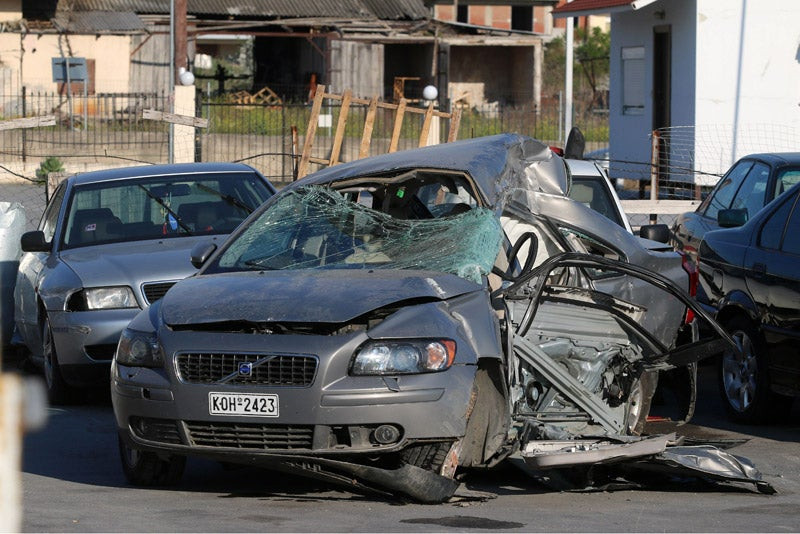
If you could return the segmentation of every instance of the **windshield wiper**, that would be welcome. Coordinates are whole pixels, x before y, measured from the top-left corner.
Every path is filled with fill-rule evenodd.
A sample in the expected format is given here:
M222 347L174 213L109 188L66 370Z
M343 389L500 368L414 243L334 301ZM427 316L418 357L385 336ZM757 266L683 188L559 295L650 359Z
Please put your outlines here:
M196 182L197 187L205 191L216 195L223 200L228 203L245 211L248 215L253 212L253 208L252 208L230 195L227 195L208 186L198 182Z
M141 183L136 185L143 190L149 198L153 200L166 210L174 219L181 228L189 235L193 235L193 232L191 230L169 206L145 187Z

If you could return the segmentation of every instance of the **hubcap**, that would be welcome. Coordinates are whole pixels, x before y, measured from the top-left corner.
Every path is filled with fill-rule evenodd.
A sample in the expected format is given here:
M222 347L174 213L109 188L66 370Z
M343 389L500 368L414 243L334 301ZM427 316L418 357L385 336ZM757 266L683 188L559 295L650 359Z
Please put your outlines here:
M726 397L731 407L738 412L744 412L751 406L755 399L756 392L757 366L757 361L752 341L746 332L738 330L731 334L742 354L738 354L732 350L724 351L722 358L722 382Z

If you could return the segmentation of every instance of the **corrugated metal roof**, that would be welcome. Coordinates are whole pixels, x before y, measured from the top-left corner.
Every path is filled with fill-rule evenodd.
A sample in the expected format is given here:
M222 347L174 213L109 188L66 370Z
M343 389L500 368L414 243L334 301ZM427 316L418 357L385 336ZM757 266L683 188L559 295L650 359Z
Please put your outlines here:
M385 20L421 20L429 17L431 13L422 0L394 0L390 1L384 0L361 0L362 3L380 19Z
M427 17L429 13L422 0L187 0L187 10L190 15L284 18L330 17L343 18L377 18L387 20L419 20ZM72 11L132 11L139 14L169 14L170 0L70 0Z
M144 31L146 27L143 21L133 12L82 11L80 12L59 12L53 20L60 29L75 33L116 32L125 32Z

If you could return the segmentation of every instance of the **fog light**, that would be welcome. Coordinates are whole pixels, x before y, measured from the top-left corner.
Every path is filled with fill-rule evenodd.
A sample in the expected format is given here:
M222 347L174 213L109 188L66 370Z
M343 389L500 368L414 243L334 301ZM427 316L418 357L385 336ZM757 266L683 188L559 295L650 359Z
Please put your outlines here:
M391 425L382 425L374 430L373 435L374 440L381 444L390 444L398 441L400 437L400 431L395 427Z

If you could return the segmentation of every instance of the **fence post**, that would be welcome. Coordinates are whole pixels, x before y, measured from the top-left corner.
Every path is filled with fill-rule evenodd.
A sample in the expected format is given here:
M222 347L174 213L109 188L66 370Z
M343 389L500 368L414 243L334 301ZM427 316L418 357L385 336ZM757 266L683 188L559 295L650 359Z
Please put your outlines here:
M22 149L22 162L25 163L27 158L26 150L27 146L26 132L23 128L21 133L22 137L22 143L21 141ZM26 87L22 85L22 118L26 117L27 108L26 95Z
M651 171L650 169L651 186L650 199L654 201L658 199L659 177L659 173L660 155L659 151L660 147L659 138L659 132L655 129L652 134L651 153ZM657 221L657 214L650 214L650 223L654 225Z

